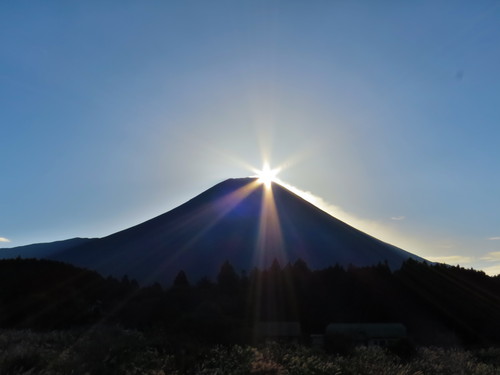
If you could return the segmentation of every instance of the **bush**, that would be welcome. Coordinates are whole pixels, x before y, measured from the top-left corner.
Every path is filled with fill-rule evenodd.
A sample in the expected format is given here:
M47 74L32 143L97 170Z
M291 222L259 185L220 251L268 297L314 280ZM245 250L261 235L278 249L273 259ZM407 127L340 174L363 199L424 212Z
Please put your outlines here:
M165 336L158 332L150 334L113 327L95 327L89 330L36 333L28 331L0 331L0 374L40 374L61 375L138 374L163 375L167 374L240 375L246 374L261 375L361 375L369 374L386 375L491 375L500 373L500 348L481 349L473 352L459 349L447 349L427 347L416 349L413 356L403 360L397 352L406 348L389 349L378 347L355 347L348 355L332 354L315 350L304 346L273 342L257 347L235 345L217 346L202 345L188 337L177 337Z

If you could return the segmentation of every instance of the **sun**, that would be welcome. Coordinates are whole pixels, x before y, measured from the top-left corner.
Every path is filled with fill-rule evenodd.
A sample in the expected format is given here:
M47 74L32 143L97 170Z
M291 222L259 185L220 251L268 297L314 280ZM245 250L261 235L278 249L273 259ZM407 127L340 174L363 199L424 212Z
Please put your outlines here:
M277 180L276 177L279 172L280 172L281 168L277 168L271 169L268 163L265 163L262 169L263 170L257 170L255 171L257 175L258 179L258 182L263 184L267 187L265 188L270 188L272 182L274 182Z

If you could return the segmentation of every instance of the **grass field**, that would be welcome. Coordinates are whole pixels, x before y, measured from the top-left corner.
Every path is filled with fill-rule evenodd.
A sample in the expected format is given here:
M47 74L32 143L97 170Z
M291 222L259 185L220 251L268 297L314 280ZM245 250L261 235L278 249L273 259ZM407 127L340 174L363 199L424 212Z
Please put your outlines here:
M204 374L208 375L231 374L291 374L344 374L361 375L365 374L396 375L457 375L464 374L491 375L500 373L500 349L493 348L470 351L458 349L418 348L410 358L402 359L390 351L379 347L358 347L347 355L329 354L300 345L269 343L259 346L207 346L192 341L185 337L165 337L160 334L148 333L107 327L83 331L64 331L40 332L7 330L0 332L0 374L12 374L104 374L108 375L117 374Z

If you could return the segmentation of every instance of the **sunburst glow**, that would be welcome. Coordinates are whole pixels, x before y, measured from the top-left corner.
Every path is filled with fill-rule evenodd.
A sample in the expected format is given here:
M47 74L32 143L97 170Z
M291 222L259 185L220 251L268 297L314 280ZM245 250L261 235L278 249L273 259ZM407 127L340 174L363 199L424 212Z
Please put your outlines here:
M271 185L271 183L276 181L277 180L276 176L281 170L281 168L277 168L271 169L268 163L265 163L262 169L263 170L257 170L255 171L257 175L258 179L258 182L263 183L268 189Z

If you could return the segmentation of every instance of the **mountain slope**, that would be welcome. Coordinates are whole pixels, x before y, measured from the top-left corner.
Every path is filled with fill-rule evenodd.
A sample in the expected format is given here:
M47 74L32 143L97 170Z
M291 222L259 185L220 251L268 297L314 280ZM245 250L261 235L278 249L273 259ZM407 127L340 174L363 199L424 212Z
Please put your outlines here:
M237 271L250 271L254 266L267 267L275 258L283 265L301 258L312 268L323 268L334 264L363 266L386 262L393 268L399 268L402 262L410 257L421 260L417 256L376 239L336 219L276 183L268 190L254 178L229 179L218 184L182 205L162 215L138 225L103 238L54 253L48 258L67 262L117 276L127 275L144 283L159 281L168 285L180 270L184 270L193 282L204 276L214 277L224 261L229 260Z
M19 257L26 258L49 258L55 254L60 252L89 242L96 239L80 238L73 238L70 239L45 243L39 243L9 248L0 248L0 259L7 259Z

